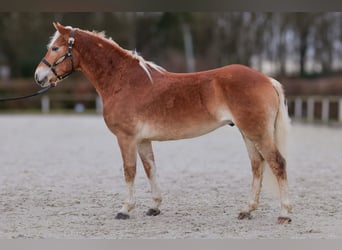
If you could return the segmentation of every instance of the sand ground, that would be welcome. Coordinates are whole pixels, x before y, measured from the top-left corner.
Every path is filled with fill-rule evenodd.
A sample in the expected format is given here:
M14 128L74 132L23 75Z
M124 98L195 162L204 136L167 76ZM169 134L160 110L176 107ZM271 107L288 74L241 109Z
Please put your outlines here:
M253 219L240 221L236 218L240 210L246 204L250 188L251 172L245 147L237 128L223 127L207 135L193 139L165 142L153 142L158 174L158 181L164 197L160 215L152 218L145 215L151 202L149 186L139 160L136 182L137 205L131 219L125 221L113 219L116 213L120 208L126 193L120 154L115 138L107 129L101 116L33 115L0 115L0 172L0 238L51 238L58 239L75 238L124 239L169 238L173 239L192 238L222 239L233 238L247 239L264 238L279 238L283 239L304 238L342 238L342 181L342 128L304 125L295 124L292 129L289 144L288 172L291 198L293 203L292 223L288 225L276 225L279 208L278 199L265 191L261 194L260 208L253 213Z

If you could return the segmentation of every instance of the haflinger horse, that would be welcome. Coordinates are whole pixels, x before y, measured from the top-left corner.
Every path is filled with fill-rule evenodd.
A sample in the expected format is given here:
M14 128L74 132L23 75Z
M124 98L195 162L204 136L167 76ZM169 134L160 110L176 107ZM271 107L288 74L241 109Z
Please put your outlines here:
M123 160L124 175L128 191L127 198L116 216L117 219L128 219L131 211L135 206L134 184L137 156L139 155L151 187L153 206L148 210L147 215L154 216L159 214L162 197L156 178L156 169L151 141L174 140L199 136L210 132L224 125L236 125L244 139L250 160L253 175L252 188L248 205L238 214L238 219L251 219L251 212L258 207L260 190L265 166L269 167L277 182L276 187L279 191L281 208L277 223L286 224L291 222L289 215L292 206L289 201L285 155L286 137L289 121L283 89L279 82L257 71L243 65L231 65L207 71L191 73L172 73L153 63L146 61L134 52L122 48L111 39L106 38L103 33L91 32L54 23L56 31L49 44L47 53L35 70L35 80L42 87L55 85L76 70L82 71L95 87L103 102L103 114L105 122L111 132L116 135Z

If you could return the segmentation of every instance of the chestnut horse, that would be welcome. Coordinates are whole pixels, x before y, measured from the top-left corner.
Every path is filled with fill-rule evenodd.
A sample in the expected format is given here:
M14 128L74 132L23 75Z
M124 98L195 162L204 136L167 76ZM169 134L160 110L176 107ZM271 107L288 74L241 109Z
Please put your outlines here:
M239 214L238 219L251 218L250 212L258 208L260 190L265 166L269 167L276 178L279 190L281 208L278 223L285 224L290 222L289 213L291 209L288 193L285 155L286 134L289 122L282 86L279 82L245 66L239 65L231 65L207 71L192 73L171 73L151 62L146 61L135 53L122 48L112 40L105 38L103 34L63 26L58 23L54 23L56 31L49 44L47 53L36 69L35 80L42 87L56 84L76 70L82 71L95 87L103 102L103 114L105 122L111 132L116 135L123 159L124 175L128 191L127 198L116 216L117 219L127 219L131 210L135 207L134 184L136 169L137 153L140 157L151 187L153 206L148 210L147 215L154 216L159 214L162 197L156 179L156 170L151 141L175 140L203 135L225 125L236 125L239 129L247 147L253 174L252 189L248 204Z

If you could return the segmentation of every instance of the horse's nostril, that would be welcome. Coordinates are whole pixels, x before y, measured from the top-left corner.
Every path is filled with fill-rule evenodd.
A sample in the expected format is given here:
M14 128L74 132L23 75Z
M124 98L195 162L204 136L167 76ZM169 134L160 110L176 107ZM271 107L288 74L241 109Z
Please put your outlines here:
M36 82L40 85L42 85L47 81L47 77L46 77L41 80L39 79L38 74L35 74L35 78Z

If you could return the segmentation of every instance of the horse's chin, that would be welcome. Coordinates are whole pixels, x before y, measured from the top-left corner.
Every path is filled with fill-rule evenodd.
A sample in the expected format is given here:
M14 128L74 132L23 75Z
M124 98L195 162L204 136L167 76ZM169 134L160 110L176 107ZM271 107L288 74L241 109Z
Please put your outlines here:
M58 82L57 80L53 80L48 82L50 83L46 86L44 87L53 86L51 87L56 87Z

